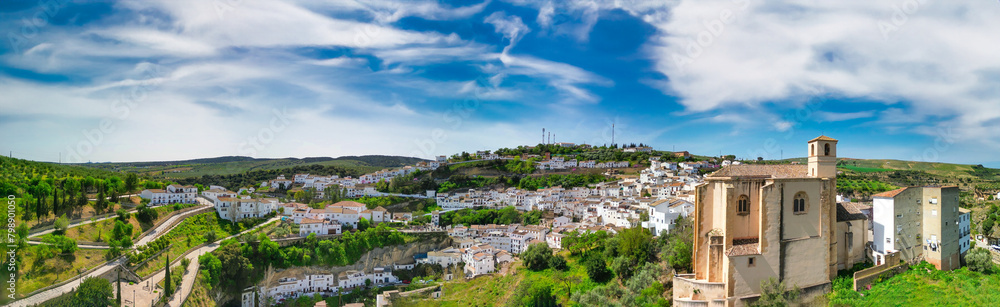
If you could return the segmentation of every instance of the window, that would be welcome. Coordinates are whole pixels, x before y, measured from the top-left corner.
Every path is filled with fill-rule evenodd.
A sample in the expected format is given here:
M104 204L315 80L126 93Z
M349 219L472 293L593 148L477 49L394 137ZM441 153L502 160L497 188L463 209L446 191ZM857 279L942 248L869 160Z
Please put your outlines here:
M749 214L750 208L749 198L745 195L741 195L738 199L737 204L738 204L737 213L743 215Z
M805 214L806 210L807 198L805 192L798 192L795 196L793 200L793 212L796 214Z
M825 144L825 156L829 156L830 154L831 149L830 144Z
M931 210L932 215L936 216L937 214L937 210Z
M755 267L755 257L749 257L748 260L748 267Z

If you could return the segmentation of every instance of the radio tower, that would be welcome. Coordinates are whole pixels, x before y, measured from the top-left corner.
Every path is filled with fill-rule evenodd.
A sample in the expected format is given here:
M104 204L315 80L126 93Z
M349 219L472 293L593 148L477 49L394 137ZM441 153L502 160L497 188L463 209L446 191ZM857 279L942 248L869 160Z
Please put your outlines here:
M615 124L613 121L612 128L612 145L616 144L615 143Z
M542 131L542 139L541 143L544 144L545 142L545 128L543 128Z

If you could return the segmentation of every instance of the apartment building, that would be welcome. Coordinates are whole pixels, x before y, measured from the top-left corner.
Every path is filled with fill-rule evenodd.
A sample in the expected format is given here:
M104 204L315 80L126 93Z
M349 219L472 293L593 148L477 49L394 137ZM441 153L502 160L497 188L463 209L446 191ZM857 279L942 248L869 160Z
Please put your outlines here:
M961 218L963 214L959 210L959 188L954 186L948 187L927 186L929 187L908 187L873 195L873 254L876 264L881 264L888 253L899 252L902 260L913 262L925 260L941 270L951 270L961 267L962 252L961 239L964 233L961 229Z
M140 196L141 198L150 200L150 205L172 204L181 203L195 203L198 190L195 186L173 185L167 185L166 189L146 189L140 192Z

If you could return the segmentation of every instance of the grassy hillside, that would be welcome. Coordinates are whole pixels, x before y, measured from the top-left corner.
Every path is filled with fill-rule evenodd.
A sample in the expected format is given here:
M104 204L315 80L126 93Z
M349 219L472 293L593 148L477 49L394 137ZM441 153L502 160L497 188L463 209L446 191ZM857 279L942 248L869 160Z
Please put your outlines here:
M834 306L942 306L949 305L972 306L994 306L1000 299L1000 275L993 273L984 274L971 271L964 267L954 271L937 271L930 264L923 263L909 269L904 273L893 277L883 282L877 283L869 290L858 292L853 291L850 277L841 277L834 281L834 291L828 295L829 305Z
M391 156L350 156L335 158L324 157L306 158L260 159L233 156L179 161L103 163L95 163L82 165L99 169L138 173L156 178L171 179L180 179L206 176L239 174L254 171L287 169L299 166L309 166L313 165L332 166L359 173L368 173L387 168L411 165L423 160L418 158Z

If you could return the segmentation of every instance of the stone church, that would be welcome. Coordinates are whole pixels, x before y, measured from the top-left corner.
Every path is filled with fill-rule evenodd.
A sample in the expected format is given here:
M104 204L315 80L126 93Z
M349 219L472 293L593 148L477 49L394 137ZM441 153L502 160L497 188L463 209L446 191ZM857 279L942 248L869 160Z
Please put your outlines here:
M806 300L829 291L839 268L850 267L855 261L863 261L867 221L863 214L845 214L836 202L837 140L824 135L808 141L808 163L804 165L769 165L747 164L727 166L707 176L704 183L696 187L696 202L694 216L693 274L684 274L674 277L674 306L747 306L759 297L761 282L773 277L789 286L802 288L802 298ZM852 226L844 227L837 222Z

